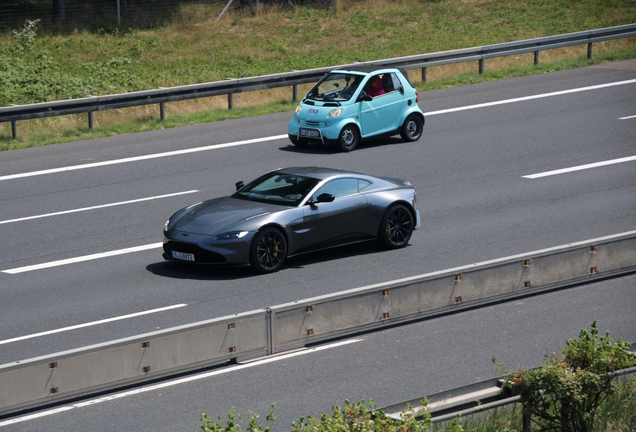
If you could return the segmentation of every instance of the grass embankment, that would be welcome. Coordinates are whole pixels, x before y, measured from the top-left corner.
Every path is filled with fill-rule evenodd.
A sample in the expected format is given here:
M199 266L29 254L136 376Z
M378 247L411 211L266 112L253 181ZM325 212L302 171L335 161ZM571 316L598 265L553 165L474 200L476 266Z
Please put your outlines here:
M628 0L451 0L432 1L410 0L334 0L329 6L321 8L299 5L293 8L285 1L277 5L262 4L257 17L248 9L230 10L216 22L224 4L183 4L167 24L149 29L78 31L53 32L41 26L35 28L37 37L17 39L11 32L0 36L0 106L118 93L260 75L463 48L606 27L636 22L636 2ZM18 140L12 140L10 123L0 124L0 150L25 147L292 110L291 89L284 88L233 95L234 110L228 111L226 96L166 104L167 121L161 122L157 105L94 113L94 129L88 130L86 114L18 122ZM532 53L486 61L486 73L478 75L476 62L429 68L426 83L421 83L419 70L413 71L411 77L419 91L583 66L603 62L636 57L636 38L594 44L594 60L586 60L586 45L541 52L539 66L534 67ZM308 88L299 88L300 95Z

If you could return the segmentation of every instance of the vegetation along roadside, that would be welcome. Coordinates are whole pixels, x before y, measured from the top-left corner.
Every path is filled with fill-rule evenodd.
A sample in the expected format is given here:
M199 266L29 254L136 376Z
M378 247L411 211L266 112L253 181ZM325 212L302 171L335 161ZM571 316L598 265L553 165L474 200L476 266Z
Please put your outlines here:
M313 68L471 47L627 24L636 22L636 3L632 0L333 0L329 2L262 2L257 15L251 8L231 8L217 21L225 2L185 2L162 24L120 28L111 25L67 28L27 19L22 27L0 34L0 106L33 103L168 87ZM166 104L166 121L160 121L157 106L148 106L94 113L94 129L88 129L86 114L80 114L19 122L18 140L11 139L11 123L0 123L0 150L35 146L293 110L290 88L282 88L233 95L233 110L228 110L225 96ZM484 74L478 74L476 62L428 68L426 83L422 82L419 70L413 71L411 77L419 91L573 68L636 57L636 37L594 44L594 57L587 61L585 45L541 52L539 66L533 66L533 53L488 60ZM298 90L302 95L307 89L301 86Z
M291 425L291 431L298 432L364 431L369 432L509 432L526 430L523 425L523 410L530 414L530 428L535 431L586 432L628 432L636 430L636 383L633 379L618 377L616 371L636 367L636 355L630 351L630 344L620 340L616 341L608 332L601 336L595 321L589 330L581 329L578 339L568 339L561 353L547 356L544 365L532 370L519 369L504 376L505 386L513 395L519 395L521 404L510 405L463 417L459 415L451 421L433 424L431 415L425 407L414 412L410 409L402 411L400 421L390 417L380 409L376 408L373 400L356 402L345 401L344 407L332 406L332 414L324 413L320 418L302 417ZM219 416L215 419L203 412L200 419L202 432L242 432L244 419L231 407L225 420ZM247 430L254 432L268 432L273 430L275 420L273 403L262 425L257 414L249 412ZM428 401L422 400L422 407L426 406Z

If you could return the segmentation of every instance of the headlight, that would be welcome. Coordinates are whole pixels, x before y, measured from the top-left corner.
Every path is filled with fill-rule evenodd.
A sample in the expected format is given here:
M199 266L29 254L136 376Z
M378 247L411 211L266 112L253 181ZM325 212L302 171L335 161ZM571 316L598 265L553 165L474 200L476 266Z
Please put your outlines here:
M297 114L300 114L302 110L302 106L300 105L298 105L295 110L296 115Z
M331 110L328 114L327 117L338 117L342 112L342 108L338 108L338 109Z
M248 234L248 231L230 231L232 232L228 232L220 234L216 236L215 235L215 240L228 240L241 238Z
M168 219L165 223L163 229L164 232L167 232L169 228L170 219Z

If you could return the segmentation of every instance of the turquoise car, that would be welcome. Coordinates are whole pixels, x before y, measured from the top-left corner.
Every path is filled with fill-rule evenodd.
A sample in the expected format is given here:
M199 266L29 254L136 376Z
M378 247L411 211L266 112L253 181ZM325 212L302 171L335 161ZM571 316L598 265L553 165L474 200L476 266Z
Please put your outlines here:
M288 125L288 136L293 144L301 147L313 143L325 145L336 145L341 150L347 152L354 150L362 140L399 135L407 142L416 141L421 137L425 120L424 115L418 105L418 91L410 84L406 71L398 68L382 68L375 66L362 66L345 69L337 69L328 73L310 90L297 107L293 116Z

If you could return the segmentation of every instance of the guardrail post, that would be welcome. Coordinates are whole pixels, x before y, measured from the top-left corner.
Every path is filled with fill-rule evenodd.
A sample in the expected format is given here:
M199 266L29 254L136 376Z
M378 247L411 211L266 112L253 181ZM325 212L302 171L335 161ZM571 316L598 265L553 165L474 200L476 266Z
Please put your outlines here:
M93 129L93 113L94 112L90 111L88 113L88 127L89 129Z
M534 51L534 65L537 66L539 62L539 51Z
M293 102L297 102L297 86L295 83L292 87L292 100Z
M15 139L17 139L17 122L15 121L11 121L12 138Z
M589 42L587 48L587 58L588 60L592 58L592 42Z
M426 82L427 78L427 68L425 67L424 66L421 70L421 78L422 82Z
M158 105L160 105L160 117L161 121L164 121L165 119L165 104L166 103L162 102Z
M527 403L523 403L522 414L522 432L531 432L532 428L531 414L530 411L529 407Z
M228 108L230 111L233 107L233 95L230 91L228 94ZM234 80L234 78L226 78L226 80Z
M483 74L484 70L484 59L479 59L479 74Z

